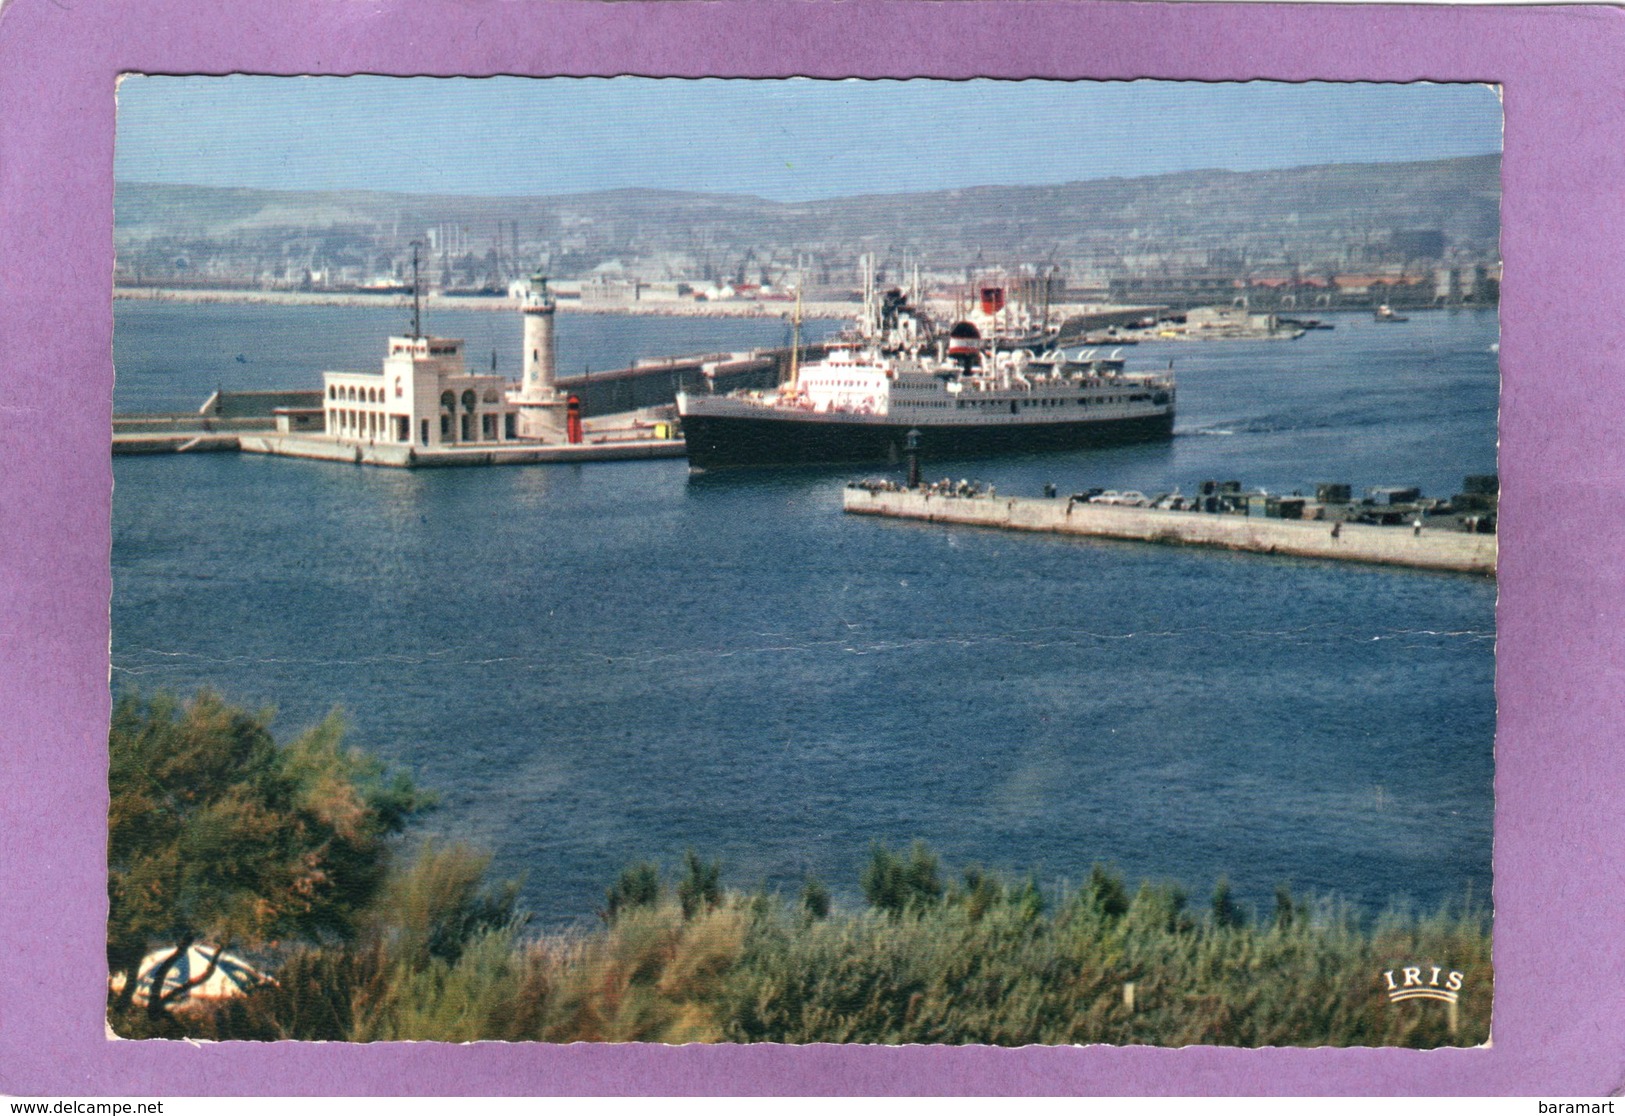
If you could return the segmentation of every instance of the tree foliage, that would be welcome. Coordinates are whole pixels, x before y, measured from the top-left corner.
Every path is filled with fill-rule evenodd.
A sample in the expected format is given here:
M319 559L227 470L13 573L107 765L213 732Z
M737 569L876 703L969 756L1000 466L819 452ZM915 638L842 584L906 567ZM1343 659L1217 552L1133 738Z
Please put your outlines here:
M1230 884L1227 877L1221 876L1216 883L1211 899L1211 919L1216 926L1233 928L1243 926L1246 920L1244 913L1235 901Z
M640 862L623 870L615 884L606 890L605 909L602 916L606 922L613 923L624 911L641 907L655 906L659 902L661 889L659 869L652 863Z
M685 852L684 874L677 887L677 895L684 918L691 918L701 911L715 908L720 902L722 893L720 884L721 866L718 861L704 862L691 848Z
M270 712L248 713L206 690L185 704L170 695L122 697L114 707L109 738L108 961L110 972L126 976L117 1006L126 1008L137 991L135 978L144 954L156 946L175 950L145 981L149 1016L160 1017L188 994L189 986L163 990L170 967L191 945L205 941L217 950L261 948L284 940L320 941L348 939L386 877L392 836L430 802L404 775L392 776L378 760L343 745L344 720L337 712L284 747L271 737Z
M877 843L871 847L870 861L862 873L861 884L867 902L872 906L893 915L929 907L940 901L945 891L940 879L938 859L923 842L916 842L906 854L895 852Z
M1081 896L1095 912L1107 919L1114 919L1126 914L1129 908L1129 900L1123 880L1102 864L1097 863L1092 866L1089 877Z
M393 961L420 970L436 959L455 964L468 944L485 934L524 926L529 917L518 912L519 879L487 884L491 855L462 845L442 847L431 841L419 847L411 861L392 870L363 929L385 945Z
M517 920L501 923L509 888L482 887L483 855L426 844L412 863L396 866L356 941L299 948L281 962L276 983L173 1020L173 1030L207 1039L856 1043L1121 1044L1276 1046L1472 1046L1487 1041L1493 986L1488 919L1471 911L1424 918L1397 911L1371 922L1327 899L1294 899L1290 933L1263 919L1240 919L1222 881L1211 914L1192 912L1185 891L1173 882L1145 883L1130 893L1121 876L1100 867L1082 889L1058 888L1047 905L1037 884L972 866L938 893L930 885L939 870L928 850L884 855L894 907L836 912L727 891L690 909L662 888L654 865L637 865L622 875L616 917L600 929L521 936ZM1438 959L1464 975L1458 1012L1437 1003L1391 1004L1378 974L1421 957ZM699 880L712 866L691 854L688 873Z
M801 908L810 919L822 919L829 916L832 904L832 898L827 886L815 876L809 876L805 882L801 895Z

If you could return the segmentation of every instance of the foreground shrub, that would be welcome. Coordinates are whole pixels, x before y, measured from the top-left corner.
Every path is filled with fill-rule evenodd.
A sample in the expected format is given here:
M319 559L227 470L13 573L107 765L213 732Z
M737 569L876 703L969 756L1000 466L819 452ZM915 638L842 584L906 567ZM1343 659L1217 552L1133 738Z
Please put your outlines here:
M121 1036L232 1039L510 1041L1229 1045L1476 1045L1488 1040L1492 980L1487 919L1472 912L1392 913L1370 924L1343 907L1277 890L1269 918L1248 917L1222 879L1203 910L1173 883L1143 883L1131 893L1120 875L1097 864L1081 888L1045 894L1031 877L1015 882L975 865L947 878L937 856L919 842L902 853L876 844L858 882L867 907L842 911L823 884L809 877L797 902L725 892L719 864L689 850L669 899L656 864L633 864L606 891L601 928L529 936L513 882L488 883L489 855L425 842L408 856L396 836L428 799L343 743L336 717L283 747L270 737L267 714L247 714L206 693L184 706L168 698L120 701L112 729L109 966L132 973L146 949L202 941L258 950L276 980L213 1006L188 1003L182 988L136 1005L133 980L108 1001ZM1461 974L1461 1002L1389 1001L1382 973L1435 964Z
M630 866L622 872L614 885L606 890L603 918L605 922L613 924L622 912L633 908L654 906L660 901L661 887L658 867L646 862Z
M895 853L878 843L871 848L870 862L863 872L861 884L864 895L871 906L893 915L898 915L911 910L922 910L936 903L943 894L937 858L923 843L916 842L907 855Z
M625 905L603 929L524 937L515 923L497 928L464 918L490 893L445 882L441 895L464 895L460 913L377 934L361 945L299 951L279 970L278 983L189 1024L190 1033L208 1037L269 1038L702 1042L1238 1045L1476 1045L1488 1038L1491 974L1487 924L1481 916L1391 914L1369 925L1337 905L1283 894L1292 917L1249 921L1231 901L1196 915L1175 885L1146 883L1132 894L1104 868L1082 889L1045 900L1031 879L1017 883L974 868L932 902L844 911L721 892L714 906L666 901ZM1389 1002L1381 973L1426 961L1463 973L1462 1003ZM429 923L474 927L455 950L424 948ZM466 879L441 863L419 875L454 882Z
M716 908L721 903L720 862L703 862L692 849L685 852L685 873L677 888L678 901L685 918L691 918L703 911Z
M403 776L390 775L378 761L343 744L343 720L337 713L284 746L272 739L269 712L249 713L204 690L187 704L163 693L149 700L131 694L115 703L109 735L108 968L117 989L108 1006L115 1028L130 1034L168 1034L176 1028L166 1017L186 1003L191 989L213 975L214 964L184 984L165 986L172 966L195 944L207 943L217 959L225 950L262 950L284 942L322 943L352 939L389 871L395 836L429 801ZM168 953L143 980L136 980L145 954L160 948ZM138 1000L145 1000L144 1022L136 1023Z

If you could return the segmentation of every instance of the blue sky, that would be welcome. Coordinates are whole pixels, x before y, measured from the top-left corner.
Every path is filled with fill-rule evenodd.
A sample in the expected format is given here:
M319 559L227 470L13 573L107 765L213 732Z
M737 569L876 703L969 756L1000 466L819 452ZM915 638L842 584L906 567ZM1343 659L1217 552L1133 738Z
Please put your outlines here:
M1501 110L1495 91L1485 86L1412 84L981 81L885 81L308 77L139 77L126 78L119 88L116 180L289 189L378 189L404 192L526 196L637 186L761 196L781 201L1004 184L1042 184L1213 168L1242 171L1335 162L1391 162L1499 152Z

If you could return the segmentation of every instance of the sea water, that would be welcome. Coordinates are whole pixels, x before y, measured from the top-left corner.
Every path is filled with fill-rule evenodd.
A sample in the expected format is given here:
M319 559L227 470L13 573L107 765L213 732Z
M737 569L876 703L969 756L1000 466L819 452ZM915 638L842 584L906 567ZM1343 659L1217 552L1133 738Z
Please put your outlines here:
M1080 881L1100 861L1131 879L1177 880L1199 898L1223 875L1243 900L1265 909L1278 883L1375 910L1490 898L1494 723L1494 581L1476 577L842 516L841 486L885 468L731 472L690 477L682 460L405 472L244 454L115 458L113 689L216 689L248 707L275 705L284 737L342 706L354 741L408 772L441 800L418 830L491 850L496 874L524 878L523 901L543 926L590 921L619 870L644 859L674 870L686 849L722 861L725 884L793 893L812 875L852 904L871 845L925 841L952 867L975 863L1057 884ZM1013 496L1104 487L1158 493L1215 479L1312 496L1316 482L1417 485L1440 497L1496 467L1497 327L1493 313L1438 311L1392 325L1349 314L1295 342L1154 343L1123 350L1132 369L1173 368L1180 380L1176 437L1164 444L988 461L925 461L927 476L977 479ZM315 387L319 368L373 368L398 314L374 310L119 303L115 344L120 410L194 407L214 387ZM784 322L560 315L560 367L612 367L638 357L784 343ZM518 348L512 315L462 310L430 322L437 333L469 338L469 350Z

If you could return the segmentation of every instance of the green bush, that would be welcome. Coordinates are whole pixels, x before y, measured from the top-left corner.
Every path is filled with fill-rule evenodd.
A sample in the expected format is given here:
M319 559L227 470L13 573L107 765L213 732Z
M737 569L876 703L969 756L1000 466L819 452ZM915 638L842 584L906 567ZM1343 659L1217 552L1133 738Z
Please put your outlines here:
M629 867L622 872L614 885L606 890L606 904L603 914L604 922L612 924L626 910L657 905L660 899L661 886L658 866L644 862Z
M511 879L493 887L484 882L491 856L459 845L443 848L427 841L403 869L389 876L375 907L369 914L368 928L387 943L392 961L420 971L435 959L455 964L466 944L492 931L517 928L527 919L516 911L521 882Z
M1211 898L1210 909L1211 919L1215 926L1222 928L1238 928L1245 924L1246 916L1235 902L1228 879L1221 876L1217 882Z
M146 998L144 1034L168 1031L163 1017L187 1002L191 984L163 990L170 967L194 944L207 943L216 951L265 949L273 943L349 940L389 872L394 840L411 816L431 804L404 776L392 775L377 760L343 744L343 721L338 712L284 746L272 739L269 710L250 714L205 689L185 705L169 694L123 696L114 705L109 734L109 816L107 957L110 974L124 976L108 1005L115 1027L130 1030L137 996ZM148 950L170 951L144 981L135 978Z
M721 902L720 862L702 862L692 849L685 852L685 866L684 875L677 886L677 896L684 918L691 918L702 911L714 909Z
M1122 879L1098 863L1092 866L1089 878L1080 897L1098 915L1107 919L1115 919L1127 913L1129 906L1129 899Z
M1329 900L1298 897L1282 884L1269 919L1248 920L1221 878L1204 914L1172 883L1142 883L1131 895L1121 876L1096 864L1081 888L1044 894L1032 877L1015 882L973 865L945 887L939 858L920 842L901 853L876 844L858 882L868 906L850 913L836 909L824 884L809 877L798 904L723 891L720 865L688 851L672 901L665 901L656 864L632 864L607 891L600 929L527 936L516 883L488 884L489 856L425 842L407 859L393 837L428 800L373 761L343 747L336 718L282 747L270 737L267 714L247 714L206 693L184 707L170 698L120 700L112 727L109 964L127 971L153 943L198 941L260 948L276 979L239 997L206 1007L168 996L146 1011L133 1008L129 983L108 1001L117 1033L130 1037L358 1041L383 1039L832 1043L1473 1046L1488 1041L1492 980L1488 917L1475 911L1391 912L1372 922ZM1382 973L1434 963L1463 974L1459 1004L1389 1000Z
M921 842L916 842L906 855L894 852L877 843L871 847L870 860L862 875L861 885L866 901L873 907L892 915L899 915L909 911L919 911L940 901L944 891L940 878L937 857Z
M812 918L803 910L724 892L717 905L686 912L675 902L629 906L601 930L522 939L512 930L479 931L453 958L417 952L417 968L386 947L304 950L280 970L278 986L261 990L190 1032L208 1037L688 1042L1236 1045L1476 1045L1487 1040L1491 979L1488 931L1480 916L1442 913L1425 919L1394 913L1369 926L1332 904L1295 903L1292 925L1248 925L1190 915L1179 888L1142 885L1121 916L1104 915L1087 892L1061 896L1050 916L1034 900L1030 882L1016 885L973 872L942 903L907 908L908 918L877 908ZM1430 958L1466 974L1455 1031L1446 1005L1423 1001L1389 1004L1380 974Z
M832 905L832 899L827 887L817 877L809 877L805 882L801 895L801 907L808 917L815 919L822 919L829 916Z

